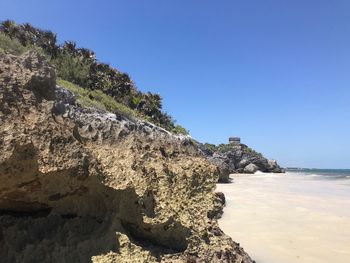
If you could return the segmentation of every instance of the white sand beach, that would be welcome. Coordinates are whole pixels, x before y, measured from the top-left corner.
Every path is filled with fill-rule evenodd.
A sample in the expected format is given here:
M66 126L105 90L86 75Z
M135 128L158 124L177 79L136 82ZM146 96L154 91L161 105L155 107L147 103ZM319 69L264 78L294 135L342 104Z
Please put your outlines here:
M288 173L284 175L270 174L246 175L231 175L234 181L230 184L218 184L217 189L225 194L227 203L222 218L219 223L224 232L240 243L253 259L258 263L293 263L297 262L308 263L350 263L350 180L330 180L308 176L302 176Z

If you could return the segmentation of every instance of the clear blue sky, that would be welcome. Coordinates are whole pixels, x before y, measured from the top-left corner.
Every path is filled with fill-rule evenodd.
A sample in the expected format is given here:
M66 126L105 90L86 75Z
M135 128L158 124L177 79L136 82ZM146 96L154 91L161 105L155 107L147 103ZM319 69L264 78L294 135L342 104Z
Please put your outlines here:
M100 60L111 64L122 71L129 73L141 90L160 93L164 99L164 107L178 122L189 129L193 137L203 142L219 143L226 142L229 136L240 136L243 142L271 158L276 158L282 165L327 168L350 168L350 1L346 0L240 0L212 1L206 0L152 0L94 1L0 0L0 19L13 19L19 22L29 22L36 26L56 32L60 41L75 40L78 45L94 50Z

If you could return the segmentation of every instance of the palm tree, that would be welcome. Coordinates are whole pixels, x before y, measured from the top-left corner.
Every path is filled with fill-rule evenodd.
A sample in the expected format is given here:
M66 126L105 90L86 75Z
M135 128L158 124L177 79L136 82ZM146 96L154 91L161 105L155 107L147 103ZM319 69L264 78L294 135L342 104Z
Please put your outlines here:
M76 55L76 43L73 41L65 41L63 45L63 48L64 52L67 52L74 55L75 53Z
M46 31L41 32L41 39L42 41L41 46L44 50L50 54L52 58L56 58L58 54L59 48L56 43L57 43L57 35L55 34L51 31L48 30Z

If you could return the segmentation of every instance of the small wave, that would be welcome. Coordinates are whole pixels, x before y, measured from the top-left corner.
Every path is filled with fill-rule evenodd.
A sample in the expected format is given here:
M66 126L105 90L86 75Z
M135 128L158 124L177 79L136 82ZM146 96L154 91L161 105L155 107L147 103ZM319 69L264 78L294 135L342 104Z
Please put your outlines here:
M298 176L313 177L319 177L322 175L318 174L311 173L299 172L289 172L289 170L286 174L293 176Z
M319 177L322 175L316 174L305 174L306 176L315 177Z
M343 171L342 170L338 171L327 170L327 171L320 170L319 172L317 171L309 172L301 171L296 172L292 171L287 171L287 174L294 176L302 176L307 178L320 179L334 180L341 179L349 179L350 177L350 175L348 171L346 171L346 173Z
M257 171L253 174L258 175L266 174L266 173L259 171Z
M349 175L345 176L347 175L337 175L321 174L308 174L304 175L307 176L317 179L315 178L320 179L334 180L339 179L349 179L350 177Z

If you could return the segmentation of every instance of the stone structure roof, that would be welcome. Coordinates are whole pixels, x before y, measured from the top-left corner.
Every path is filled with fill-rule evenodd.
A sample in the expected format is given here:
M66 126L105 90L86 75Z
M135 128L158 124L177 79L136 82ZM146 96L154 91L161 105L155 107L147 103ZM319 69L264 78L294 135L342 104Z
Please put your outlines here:
M240 137L229 137L229 142L240 142L241 141Z

